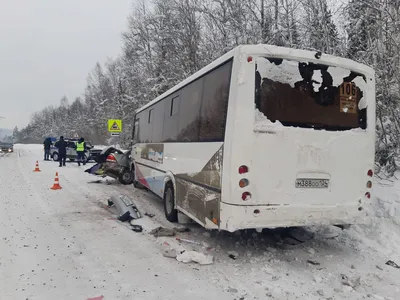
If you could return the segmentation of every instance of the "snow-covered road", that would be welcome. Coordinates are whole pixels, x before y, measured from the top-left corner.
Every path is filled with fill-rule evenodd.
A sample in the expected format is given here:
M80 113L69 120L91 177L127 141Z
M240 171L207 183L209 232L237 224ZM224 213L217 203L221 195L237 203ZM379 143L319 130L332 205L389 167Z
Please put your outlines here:
M308 228L297 234L314 236L305 243L295 246L280 243L286 235L286 231L272 230L259 233L252 231L229 233L208 232L196 225L190 225L191 232L179 234L183 238L203 242L205 246L184 243L180 244L173 238L156 238L147 233L156 226L173 227L164 219L161 202L149 193L126 186L119 185L114 181L90 184L96 178L83 172L84 168L71 163L65 168L59 168L55 162L43 162L41 146L34 145L16 145L14 153L0 157L0 300L29 299L70 299L83 300L103 296L104 300L123 299L299 299L400 299L400 270L385 264L390 259L400 264L400 182L377 188L378 197L373 204L376 212L370 225L353 227L340 233L338 237L330 238L321 231L328 228ZM134 200L140 211L155 214L154 218L145 217L138 221L146 229L140 234L130 230L129 226L115 220L116 211L106 207L107 199L115 194L127 194ZM214 264L207 266L184 264L162 255L166 247L200 251L214 256ZM57 191L50 190L57 170L63 190ZM41 173L33 173L36 159L40 162ZM237 252L238 256L234 261L228 254L231 250Z
M103 208L109 195L115 193L115 189L105 185L96 185L87 183L91 178L75 164L70 164L65 168L59 170L57 164L52 162L40 163L42 172L33 174L35 160L41 158L42 151L36 147L32 149L20 146L14 154L0 158L0 189L1 193L0 210L1 239L0 246L0 300L33 299L85 299L101 296L106 300L110 299L232 299L227 293L211 284L207 277L202 277L192 268L162 256L159 245L146 235L136 233L108 218L115 217ZM60 172L60 183L63 189L59 191L50 190L56 170Z

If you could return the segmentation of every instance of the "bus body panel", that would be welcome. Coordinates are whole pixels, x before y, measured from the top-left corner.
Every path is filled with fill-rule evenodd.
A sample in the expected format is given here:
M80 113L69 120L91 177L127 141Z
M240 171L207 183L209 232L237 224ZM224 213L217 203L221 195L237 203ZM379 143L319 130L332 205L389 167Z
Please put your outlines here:
M238 206L225 203L220 204L221 210L220 225L219 229L232 232L243 229L255 229L272 228L323 225L358 224L363 224L367 223L368 215L365 211L358 211L358 204L335 206L317 206L294 205L288 206Z
M171 179L168 174L173 174L175 186L176 207L190 213L206 227L206 217L211 221L215 218L219 221L219 208L221 184L221 176L223 145L223 142L214 142L212 143L174 143L142 144L135 144L133 148L133 158L135 166L135 173L136 178L139 182L161 198L163 197L166 182Z
M374 167L375 121L375 101L374 96L375 88L374 73L369 68L351 61L346 67L363 73L369 82L366 96L368 104L367 114L368 126L366 130L357 129L346 131L330 131L274 125L258 130L255 125L254 89L255 83L255 66L247 57L276 55L273 51L261 52L259 47L243 47L235 57L234 67L237 85L231 88L230 105L227 121L227 136L224 159L220 229L231 231L244 228L258 228L315 224L361 223L371 202L364 194L372 190L367 188L367 182L372 179L366 175ZM295 183L299 178L308 179L322 179L329 180L329 188L296 188ZM309 52L299 51L303 56L291 56L290 50L283 50L278 57L285 57L285 51L289 59L316 61ZM328 58L317 61L320 63L340 66L349 60ZM243 178L249 179L249 185L245 188L239 188L239 181ZM248 174L239 174L238 169L243 164L249 168ZM246 191L251 192L251 198L243 202L241 194Z

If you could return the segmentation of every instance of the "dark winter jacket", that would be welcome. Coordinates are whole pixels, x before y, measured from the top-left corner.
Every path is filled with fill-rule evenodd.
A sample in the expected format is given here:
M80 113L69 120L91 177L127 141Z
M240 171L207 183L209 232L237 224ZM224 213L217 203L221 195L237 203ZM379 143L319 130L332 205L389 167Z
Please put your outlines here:
M45 151L46 150L50 150L52 143L51 139L49 138L47 138L43 143Z
M59 148L58 149L58 153L61 155L66 155L66 153L67 143L62 139L61 139L55 143L55 147Z

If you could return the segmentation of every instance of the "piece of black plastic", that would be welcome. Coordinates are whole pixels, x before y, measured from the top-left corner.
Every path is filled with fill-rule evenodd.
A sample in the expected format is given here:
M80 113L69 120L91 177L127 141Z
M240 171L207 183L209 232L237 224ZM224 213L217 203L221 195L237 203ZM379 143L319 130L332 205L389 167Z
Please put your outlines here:
M138 232L142 232L143 231L143 227L140 225L132 225L131 224L132 228L131 227L132 231Z

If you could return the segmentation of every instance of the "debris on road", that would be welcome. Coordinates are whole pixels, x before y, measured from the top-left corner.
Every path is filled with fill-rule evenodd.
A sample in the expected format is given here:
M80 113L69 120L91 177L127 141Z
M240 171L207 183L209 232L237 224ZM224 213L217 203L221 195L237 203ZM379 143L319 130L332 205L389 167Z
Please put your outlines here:
M141 232L143 231L143 227L141 225L133 224L131 222L131 230L135 232Z
M341 281L343 285L352 287L354 289L361 285L361 278L362 277L358 276L354 278L350 278L347 276L343 274L341 276Z
M98 183L102 183L102 180L96 180L92 181L88 181L89 184Z
M112 196L108 201L108 206L115 206L119 214L119 215L118 219L122 222L129 221L133 219L138 219L142 217L139 211L136 206L133 202L128 196L124 195L121 195L117 196Z
M133 219L129 211L126 211L124 214L119 216L118 219L118 220L122 222L129 221Z
M184 251L184 252L177 254L176 259L181 262L185 263L189 263L193 262L197 263L201 265L209 265L213 263L213 256L209 255L206 255L202 253L194 251Z
M150 234L155 236L156 237L162 237L162 236L166 237L171 236L175 236L177 232L178 233L185 232L190 232L190 229L185 227L174 227L173 229L161 227L157 227L150 232ZM179 239L178 237L177 240Z
M190 228L186 227L174 227L173 230L177 233L179 233L190 232Z
M176 237L176 240L182 242L191 243L189 244L203 245L202 243L187 239L183 239L178 237Z
M239 254L235 251L229 251L227 254L229 255L227 256L234 260L236 260L239 256Z
M154 229L149 233L152 235L156 237L174 236L175 236L175 231L172 229L162 227L158 227Z
M145 214L144 215L150 218L153 218L155 215L154 214L145 212Z
M104 298L104 296L98 296L100 297L89 298L86 300L103 300Z
M173 249L167 249L165 250L164 251L163 256L165 257L172 258L176 259L177 255L177 251Z
M399 269L400 269L400 266L393 261L391 260L390 260L386 262L386 265Z
M312 260L307 260L307 263L317 266L321 265L320 264L319 262Z

